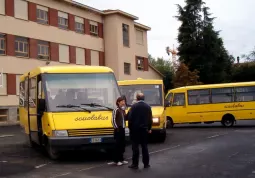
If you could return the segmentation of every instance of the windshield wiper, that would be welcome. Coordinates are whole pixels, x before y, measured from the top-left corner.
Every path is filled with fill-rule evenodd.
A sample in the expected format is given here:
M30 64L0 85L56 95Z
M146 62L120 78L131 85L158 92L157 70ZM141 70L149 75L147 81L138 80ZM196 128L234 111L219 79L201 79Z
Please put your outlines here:
M78 105L66 104L68 105L58 105L55 107L66 108L78 108L88 112L91 112L91 110L86 109Z
M88 104L81 104L81 105L93 107L103 107L109 110L113 110L113 108L105 106L100 104L94 103L90 103Z

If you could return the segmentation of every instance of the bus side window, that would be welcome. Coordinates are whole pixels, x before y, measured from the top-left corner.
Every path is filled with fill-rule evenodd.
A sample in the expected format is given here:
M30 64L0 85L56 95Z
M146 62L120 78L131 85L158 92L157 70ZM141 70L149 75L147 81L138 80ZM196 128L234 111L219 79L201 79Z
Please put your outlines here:
M175 93L174 96L173 102L172 106L185 106L185 93Z
M168 107L172 105L173 93L169 93L166 98L165 101L165 106Z

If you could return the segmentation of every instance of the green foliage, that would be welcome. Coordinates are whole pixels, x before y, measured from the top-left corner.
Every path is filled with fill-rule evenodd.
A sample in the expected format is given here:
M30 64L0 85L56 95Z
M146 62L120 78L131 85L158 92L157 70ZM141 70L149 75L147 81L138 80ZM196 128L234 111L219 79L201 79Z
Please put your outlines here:
M156 58L158 59L153 58L150 54L148 57L150 64L154 67L161 73L165 76L163 79L164 84L165 88L165 92L169 91L168 90L173 88L172 79L173 81L173 67L170 61L169 60L165 60L162 58Z
M178 50L179 60L188 66L191 71L198 70L200 74L200 79L204 84L213 83L219 83L223 82L230 81L231 77L231 67L233 59L228 53L224 46L223 41L219 36L219 32L214 30L213 21L215 19L210 17L209 9L202 0L186 0L186 5L183 7L177 5L179 14L177 18L181 23L179 30L178 39L179 45Z
M242 55L242 59L243 58L248 62L255 62L255 46L254 49L247 55L243 54L245 55Z
M255 71L255 62L244 62L246 63L242 63L233 65L233 71L232 78L232 82L241 82L254 81Z

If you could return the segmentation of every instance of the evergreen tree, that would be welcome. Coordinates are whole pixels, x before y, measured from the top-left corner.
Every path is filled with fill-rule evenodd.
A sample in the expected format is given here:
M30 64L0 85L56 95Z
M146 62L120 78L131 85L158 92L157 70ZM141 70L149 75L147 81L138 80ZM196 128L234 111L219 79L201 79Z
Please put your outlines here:
M230 79L229 75L231 71L231 58L225 48L222 40L219 36L219 32L214 30L213 22L214 18L210 18L209 9L202 0L185 0L186 4L184 8L178 5L179 16L177 16L178 20L182 23L179 29L178 40L179 44L178 53L180 61L186 64L190 69L192 71L196 69L199 70L200 76L200 80L204 83L219 83Z

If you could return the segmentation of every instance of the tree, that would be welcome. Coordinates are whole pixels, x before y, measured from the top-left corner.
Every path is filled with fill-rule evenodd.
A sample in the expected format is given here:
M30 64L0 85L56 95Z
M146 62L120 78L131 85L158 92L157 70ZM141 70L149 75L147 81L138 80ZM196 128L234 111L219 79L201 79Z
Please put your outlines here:
M186 4L184 8L179 5L178 4L179 16L176 18L182 23L179 29L178 40L180 44L178 49L179 53L178 53L180 61L187 65L191 71L198 70L200 75L200 79L202 82L207 84L212 83L219 83L231 80L230 79L232 60L231 56L228 53L224 46L223 40L219 36L219 32L214 30L213 21L215 19L210 17L209 9L202 0L186 0Z
M243 57L246 61L251 62L255 62L255 46L254 49L247 55L242 55L242 59Z
M189 69L184 63L181 63L178 68L176 72L173 80L173 84L175 88L178 87L194 85L198 85L203 83L202 82L198 82L199 78L198 72L199 73L197 70L191 71Z
M150 64L154 67L161 73L165 76L163 79L164 84L165 88L165 92L169 91L168 90L173 88L172 79L173 81L173 67L170 61L166 60L165 60L162 58L156 58L158 59L153 58L150 54L148 57Z

